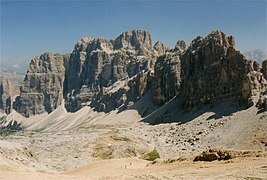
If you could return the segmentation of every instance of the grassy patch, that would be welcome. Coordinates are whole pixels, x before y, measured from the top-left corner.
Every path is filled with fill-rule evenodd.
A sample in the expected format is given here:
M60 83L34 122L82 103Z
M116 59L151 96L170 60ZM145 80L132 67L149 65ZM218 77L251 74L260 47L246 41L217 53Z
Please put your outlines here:
M119 135L115 134L109 137L112 138L114 140L119 141L123 141L130 142L131 140L129 138L125 137L117 136Z
M157 159L158 158L160 158L159 154L156 150L155 148L154 150L148 153L143 155L142 159L150 161L153 161Z
M97 158L106 159L110 159L112 158L113 148L103 144L98 144L94 149L93 153L92 154L93 157Z

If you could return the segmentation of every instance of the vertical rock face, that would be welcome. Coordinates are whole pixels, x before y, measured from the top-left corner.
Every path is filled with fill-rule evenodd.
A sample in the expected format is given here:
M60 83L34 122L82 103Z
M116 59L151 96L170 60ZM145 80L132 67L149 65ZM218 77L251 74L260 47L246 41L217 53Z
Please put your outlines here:
M196 106L214 101L220 98L224 98L228 96L239 98L241 104L249 104L249 98L265 87L265 83L263 80L262 75L259 71L258 65L245 59L244 56L234 49L235 41L232 36L227 36L223 33L219 31L214 31L205 38L198 37L193 41L188 49L181 57L181 80L182 78L180 100L184 109L190 109Z
M153 80L153 76L150 71L144 72L146 71L142 71L127 81L119 81L110 87L102 89L102 90L93 101L91 105L95 108L95 110L104 112L108 112L117 108L121 110L127 109L127 108L132 106L135 102L146 94L151 87L152 82Z
M47 112L51 112L65 100L65 106L67 110L73 112L85 106L89 105L99 111L108 112L117 108L122 110L131 106L148 92L152 92L152 99L158 105L162 105L171 99L175 97L183 109L188 110L203 104L216 101L221 98L232 97L239 100L241 105L250 105L255 104L266 89L267 83L263 76L267 76L267 64L265 60L262 70L257 63L246 60L244 56L234 49L235 41L232 36L227 36L222 32L216 30L204 38L196 37L188 47L184 41L178 41L174 49L169 49L158 41L153 47L150 32L142 30L136 30L123 33L114 40L100 38L96 39L85 37L76 44L72 53L68 56L46 53L32 60L20 90L20 95L16 100L14 106L16 110L26 116ZM6 96L1 101L1 106L6 108L8 105ZM260 104L267 102L261 98Z
M15 109L23 115L28 116L37 114L45 112L51 112L61 104L63 99L63 92L65 72L64 62L68 61L68 57L62 55L49 53L45 53L38 57L33 58L31 62L23 83L20 89L20 96L16 100L15 105Z
M267 80L267 59L263 61L262 66L262 72L265 79Z
M180 57L180 52L178 51L174 51L176 52L169 52L167 53L163 56L159 57L155 65L155 69L154 94L153 99L154 97L154 102L159 105L163 105L164 103L168 101L175 96L179 94L181 78L180 79L181 67L180 60L179 55Z
M83 69L85 62L87 56L86 51L88 45L92 40L92 39L88 37L84 37L86 38L83 38L78 42L76 44L73 51L70 55L69 64L68 62L67 67L65 64L66 70L66 80L65 87L67 93L68 91L69 90L74 90L78 91L80 87L80 85L82 81L82 77Z
M142 30L138 30L134 31L130 31L123 33L117 38L115 40L101 39L87 39L86 41L82 41L76 45L71 55L69 71L74 73L69 73L70 75L66 77L68 82L66 96L66 107L68 111L75 111L94 100L98 94L102 91L103 88L109 87L116 82L120 80L127 80L142 71L147 71L153 68L155 62L158 55L156 50L153 47L150 33ZM71 66L75 66L75 70L71 70ZM81 51L83 55L81 61ZM73 81L77 81L74 84ZM117 105L113 106L117 108Z
M16 93L15 86L14 88L13 82L7 79L5 79L0 82L0 109L4 110L5 113L8 114L12 111L12 99Z
M157 59L154 69L155 73L154 87L153 92L153 98L154 102L158 105L162 105L174 97L178 95L179 95L180 90L181 76L181 63L180 58L181 54L188 48L184 40L179 40L176 45L174 49L166 50L165 48L165 53Z

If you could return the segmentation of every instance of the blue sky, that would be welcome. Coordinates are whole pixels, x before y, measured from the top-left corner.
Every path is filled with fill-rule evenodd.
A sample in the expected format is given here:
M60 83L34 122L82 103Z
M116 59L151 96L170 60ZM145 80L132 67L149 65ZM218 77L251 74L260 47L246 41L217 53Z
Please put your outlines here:
M237 49L243 51L250 51L256 49L261 49L267 52L266 4L266 0L262 1L199 1L65 1L7 1L1 0L1 65L8 67L14 66L18 68L22 66L26 68L33 56L37 56L46 51L65 53L71 52L75 43L84 36L96 37L115 38L122 32L135 29L145 29L151 32L154 43L159 40L170 47L174 47L177 40L182 39L189 43L197 36L206 36L213 30L217 29L221 30L227 34L235 36Z

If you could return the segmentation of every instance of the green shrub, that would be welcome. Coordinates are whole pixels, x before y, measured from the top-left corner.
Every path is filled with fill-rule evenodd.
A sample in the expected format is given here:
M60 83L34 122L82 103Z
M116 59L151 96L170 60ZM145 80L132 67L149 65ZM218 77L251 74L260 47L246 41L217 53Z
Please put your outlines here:
M154 150L148 153L143 155L142 159L150 161L154 161L155 159L160 158L159 154L156 150L155 148Z

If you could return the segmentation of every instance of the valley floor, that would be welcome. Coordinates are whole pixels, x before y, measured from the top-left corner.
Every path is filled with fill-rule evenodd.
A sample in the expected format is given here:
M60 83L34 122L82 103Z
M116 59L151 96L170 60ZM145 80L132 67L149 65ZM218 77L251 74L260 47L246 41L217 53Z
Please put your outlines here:
M123 159L102 160L68 172L60 174L51 174L32 172L1 172L0 179L71 179L103 179L101 180L115 179L154 179L217 179L266 179L267 165L267 158L253 158L238 158L233 160L208 162L174 162L170 164L159 163L151 164L146 161L133 158Z
M151 125L141 118L136 110L127 110L120 113L114 112L107 114L93 112L88 106L75 113L68 113L61 107L49 115L36 116L32 119L24 119L14 112L5 120L12 122L12 118L23 122L24 130L12 134L0 136L0 179L267 179L267 112L259 112L255 107L230 113L221 113L220 109L228 110L219 106L209 110L192 112L185 116L191 121L177 121L173 123L164 123ZM238 152L242 153L226 160L216 160L211 162L193 161L195 157L209 149ZM144 154L156 150L161 157L153 162L144 160Z

